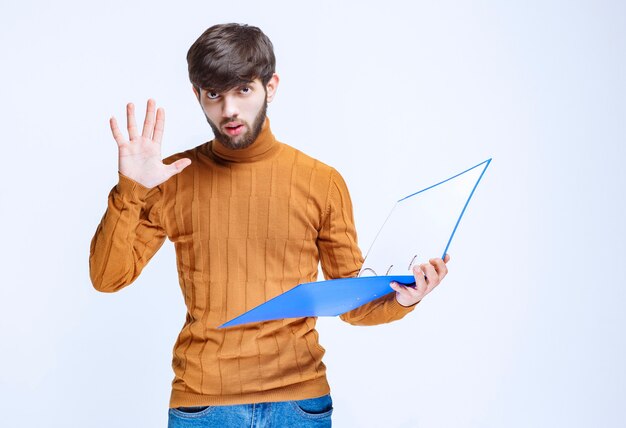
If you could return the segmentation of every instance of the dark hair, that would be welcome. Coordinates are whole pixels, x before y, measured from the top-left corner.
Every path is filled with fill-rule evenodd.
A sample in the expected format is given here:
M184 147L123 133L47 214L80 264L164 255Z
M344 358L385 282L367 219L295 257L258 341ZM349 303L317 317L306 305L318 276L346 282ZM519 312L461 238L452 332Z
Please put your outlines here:
M265 87L275 71L275 58L271 41L259 28L244 24L228 23L215 25L209 28L193 43L187 54L189 78L194 87L200 92L200 88L223 92L253 80L259 78Z

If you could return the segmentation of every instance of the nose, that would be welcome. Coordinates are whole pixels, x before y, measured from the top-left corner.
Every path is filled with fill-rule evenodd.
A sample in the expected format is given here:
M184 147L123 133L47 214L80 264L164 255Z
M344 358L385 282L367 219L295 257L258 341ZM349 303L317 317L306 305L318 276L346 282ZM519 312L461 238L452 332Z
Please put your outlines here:
M222 115L225 118L237 117L239 112L235 97L231 96L228 94L223 96Z

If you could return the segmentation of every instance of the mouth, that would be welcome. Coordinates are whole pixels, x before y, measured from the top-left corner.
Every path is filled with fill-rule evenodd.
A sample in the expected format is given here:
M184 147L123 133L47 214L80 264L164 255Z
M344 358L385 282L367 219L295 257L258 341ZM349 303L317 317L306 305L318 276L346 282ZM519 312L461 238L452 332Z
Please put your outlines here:
M232 136L236 136L242 133L244 129L244 125L240 123L234 122L230 122L224 126L226 133Z

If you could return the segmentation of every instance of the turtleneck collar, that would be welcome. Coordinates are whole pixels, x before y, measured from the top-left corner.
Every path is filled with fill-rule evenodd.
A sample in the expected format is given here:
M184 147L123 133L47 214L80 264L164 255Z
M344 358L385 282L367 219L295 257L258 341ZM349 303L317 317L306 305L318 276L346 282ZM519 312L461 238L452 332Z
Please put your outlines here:
M260 133L252 144L245 148L241 149L230 149L221 144L217 139L213 139L209 144L209 150L214 156L230 162L237 162L241 163L248 162L255 162L270 157L279 150L280 146L271 131L269 119L267 115Z

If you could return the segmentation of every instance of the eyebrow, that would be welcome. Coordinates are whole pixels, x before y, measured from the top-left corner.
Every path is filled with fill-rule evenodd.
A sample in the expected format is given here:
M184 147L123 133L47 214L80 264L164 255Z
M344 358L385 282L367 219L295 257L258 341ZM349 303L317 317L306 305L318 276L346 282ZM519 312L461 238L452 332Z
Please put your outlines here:
M244 86L251 86L254 82L254 80L248 80L232 87L222 92L226 92L233 89L238 88L240 88ZM207 93L211 92L220 93L220 92L212 88L200 88L202 89Z
M233 89L236 88L241 88L247 86L253 86L254 81L245 81L247 82L242 82L242 83L234 87Z

